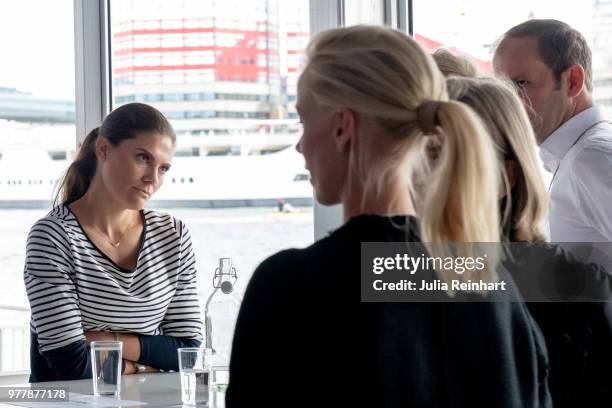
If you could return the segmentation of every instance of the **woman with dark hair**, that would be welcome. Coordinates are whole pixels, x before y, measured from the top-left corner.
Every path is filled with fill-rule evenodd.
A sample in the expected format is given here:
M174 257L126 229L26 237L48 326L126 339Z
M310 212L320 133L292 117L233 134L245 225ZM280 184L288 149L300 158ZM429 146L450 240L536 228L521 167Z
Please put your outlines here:
M52 212L34 224L28 236L24 278L31 309L31 382L78 379L92 377L88 345L93 340L118 340L123 342L124 374L142 371L177 369L177 348L195 346L201 344L201 321L197 297L195 262L188 230L181 221L169 215L143 209L144 205L160 187L171 164L176 138L171 125L159 111L145 104L131 103L117 108L106 117L100 127L88 134L61 182Z

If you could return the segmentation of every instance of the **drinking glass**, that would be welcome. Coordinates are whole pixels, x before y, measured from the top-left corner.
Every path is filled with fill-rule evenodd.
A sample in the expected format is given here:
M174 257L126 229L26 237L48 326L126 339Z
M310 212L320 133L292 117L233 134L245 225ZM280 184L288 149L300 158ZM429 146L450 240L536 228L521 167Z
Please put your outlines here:
M183 404L192 406L199 405L207 405L209 397L209 378L210 368L211 350L204 348L178 348L179 368L181 379L181 392Z
M95 396L110 396L119 397L121 384L122 350L123 343L119 341L95 341L90 343L92 368L93 391Z

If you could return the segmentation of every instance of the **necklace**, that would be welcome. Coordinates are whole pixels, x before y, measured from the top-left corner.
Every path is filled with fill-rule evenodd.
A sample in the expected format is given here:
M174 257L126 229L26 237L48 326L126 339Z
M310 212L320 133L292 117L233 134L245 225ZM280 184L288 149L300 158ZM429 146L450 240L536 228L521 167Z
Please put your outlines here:
M118 240L115 242L112 241L109 236L96 226L94 224L93 226L97 231L109 244L115 248L119 247L123 239L126 235L128 231L129 231L133 228L138 224L138 221L137 221L123 231Z

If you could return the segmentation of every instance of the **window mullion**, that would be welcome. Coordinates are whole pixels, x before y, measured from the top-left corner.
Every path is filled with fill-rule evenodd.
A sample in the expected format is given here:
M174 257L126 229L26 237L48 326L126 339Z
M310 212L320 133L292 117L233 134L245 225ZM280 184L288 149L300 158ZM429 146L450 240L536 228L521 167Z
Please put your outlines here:
M103 46L105 42L104 35L105 28L103 24L104 18L103 13L105 0L74 0L75 19L74 23L75 29L75 106L77 145L82 141L88 132L99 125L105 113L104 105L108 100L103 92L106 82L103 77L105 73L106 63L105 59L106 51Z

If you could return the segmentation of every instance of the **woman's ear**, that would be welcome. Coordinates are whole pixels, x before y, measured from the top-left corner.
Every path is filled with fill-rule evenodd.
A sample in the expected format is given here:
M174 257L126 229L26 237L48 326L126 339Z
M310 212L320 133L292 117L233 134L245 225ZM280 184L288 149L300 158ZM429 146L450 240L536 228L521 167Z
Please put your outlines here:
M518 163L514 160L505 160L505 169L508 179L511 190L515 185L518 177Z
M431 163L435 163L439 157L441 153L442 147L441 137L438 135L429 135L425 137L425 151L427 159Z
M343 108L337 110L334 114L333 122L334 128L334 139L338 152L347 152L350 147L351 141L355 134L356 118L355 112L347 108Z
M104 137L101 136L97 138L95 146L95 151L97 158L103 161L106 160L110 143L108 139Z

